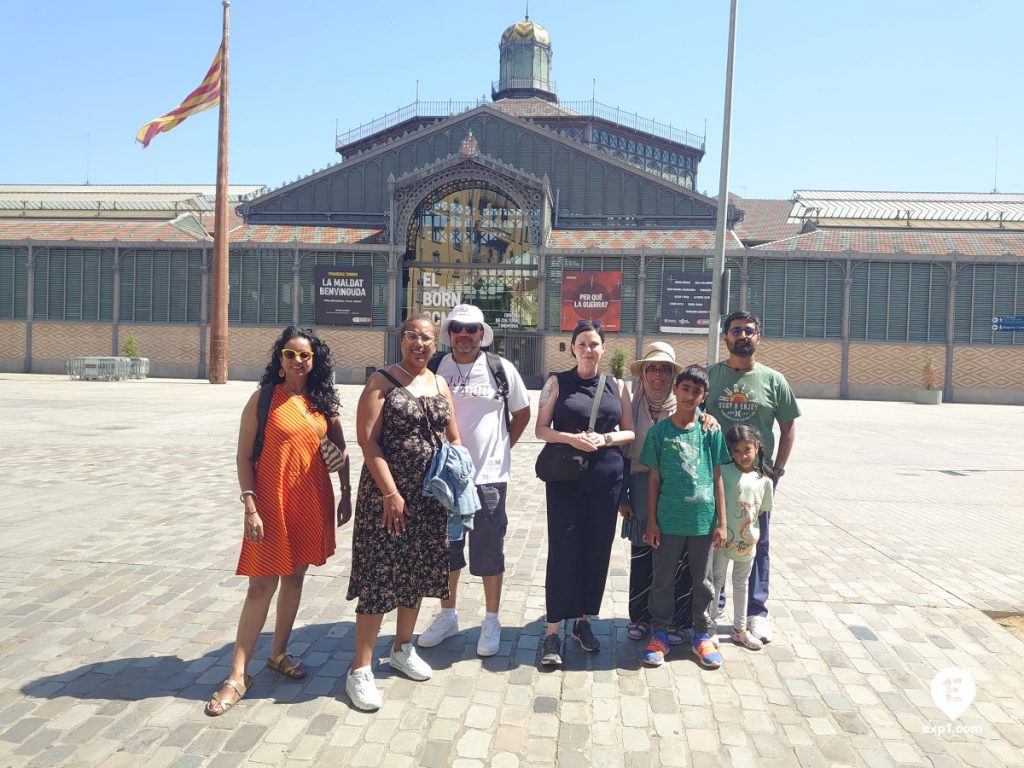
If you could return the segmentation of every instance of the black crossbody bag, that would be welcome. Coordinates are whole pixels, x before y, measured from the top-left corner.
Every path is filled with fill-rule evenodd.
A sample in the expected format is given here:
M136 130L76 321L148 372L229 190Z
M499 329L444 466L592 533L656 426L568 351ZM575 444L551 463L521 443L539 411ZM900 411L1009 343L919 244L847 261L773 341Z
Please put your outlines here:
M545 482L566 482L575 480L583 476L588 469L591 460L598 452L585 452L566 443L546 443L537 458L535 465L535 471L538 478ZM595 425L601 399L604 394L606 375L601 373L598 380L597 390L591 410L588 427L588 431L592 431Z

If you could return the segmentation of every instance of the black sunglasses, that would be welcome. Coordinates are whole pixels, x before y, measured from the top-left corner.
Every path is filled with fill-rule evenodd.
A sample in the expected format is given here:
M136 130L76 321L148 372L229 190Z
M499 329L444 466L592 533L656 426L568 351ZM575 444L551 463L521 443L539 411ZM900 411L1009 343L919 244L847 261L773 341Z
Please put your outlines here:
M469 323L465 324L453 321L449 325L449 329L450 333L458 334L464 331L472 335L476 334L482 327L481 324L475 323Z
M586 325L590 325L599 330L602 326L602 322L599 320L588 320L582 319L577 321L577 328Z

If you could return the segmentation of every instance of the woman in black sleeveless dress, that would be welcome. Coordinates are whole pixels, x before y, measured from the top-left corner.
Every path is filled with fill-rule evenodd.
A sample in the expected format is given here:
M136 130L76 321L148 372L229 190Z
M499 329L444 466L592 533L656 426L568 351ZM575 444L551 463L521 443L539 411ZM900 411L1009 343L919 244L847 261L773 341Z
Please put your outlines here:
M634 437L629 395L624 383L608 375L605 379L593 432L587 429L600 378L600 361L604 351L604 334L599 324L581 322L573 332L571 350L578 363L573 369L550 377L541 392L535 435L546 442L567 444L593 455L586 471L577 481L546 483L548 550L545 589L548 627L543 649L542 665L561 665L560 623L574 618L572 636L586 652L596 652L601 647L590 626L589 617L599 612L608 572L611 548L615 535L618 503L623 480L624 459L619 447L630 443Z

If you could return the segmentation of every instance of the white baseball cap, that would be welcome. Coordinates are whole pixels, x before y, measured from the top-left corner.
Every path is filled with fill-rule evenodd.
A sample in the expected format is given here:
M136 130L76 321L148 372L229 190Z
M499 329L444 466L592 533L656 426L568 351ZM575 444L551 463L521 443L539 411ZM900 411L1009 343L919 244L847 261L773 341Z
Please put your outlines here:
M493 330L485 321L482 311L476 306L462 303L451 310L442 324L441 329L441 335L443 339L450 341L449 330L450 323L454 321L462 324L479 323L483 328L482 346L490 346L493 342Z

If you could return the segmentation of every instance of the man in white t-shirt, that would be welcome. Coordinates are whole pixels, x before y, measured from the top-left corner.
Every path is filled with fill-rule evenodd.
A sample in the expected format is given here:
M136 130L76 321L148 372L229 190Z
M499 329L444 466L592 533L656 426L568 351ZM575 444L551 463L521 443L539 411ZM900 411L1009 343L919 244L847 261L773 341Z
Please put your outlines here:
M483 578L486 612L477 646L479 656L493 656L499 651L501 627L498 614L504 571L504 539L507 527L506 500L511 461L510 452L531 419L528 392L515 366L507 360L482 350L493 342L493 331L486 323L480 308L470 305L459 305L449 313L441 328L441 337L449 341L452 351L440 360L436 372L448 381L462 443L472 456L475 472L474 480L482 506L475 516L473 529L468 533L470 574ZM459 632L456 596L461 569L466 566L465 539L450 542L449 600L442 600L441 609L427 629L419 635L418 645L431 648Z

